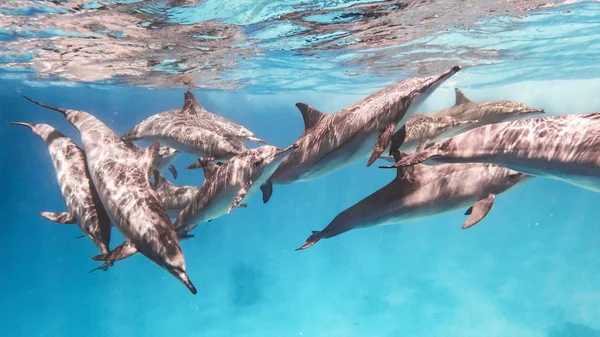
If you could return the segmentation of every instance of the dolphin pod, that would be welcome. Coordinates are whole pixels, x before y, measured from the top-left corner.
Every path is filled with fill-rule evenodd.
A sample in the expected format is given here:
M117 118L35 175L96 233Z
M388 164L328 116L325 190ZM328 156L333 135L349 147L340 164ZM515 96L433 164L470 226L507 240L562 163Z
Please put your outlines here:
M275 185L307 181L328 175L362 158L369 167L377 160L390 161L394 164L380 167L396 168L396 177L389 183L339 214L323 229L314 231L297 250L309 248L322 239L331 238L353 229L395 224L458 210L465 210L466 218L461 228L467 229L482 221L492 210L496 198L533 177L548 177L600 192L600 113L538 117L546 111L512 101L473 102L459 89L455 88L455 105L440 111L415 114L425 99L438 87L462 68L455 66L435 76L410 78L380 90L335 113L323 113L305 102L296 104L304 123L304 132L290 145L282 148L270 145L245 127L205 109L191 92L185 91L183 107L149 116L119 138L108 126L88 112L55 107L27 99L42 107L60 112L80 133L82 149L48 124L10 123L28 128L43 139L50 153L68 212L56 213L42 212L44 218L61 223L75 223L101 252L92 259L104 263L99 269L103 269L138 252L166 270L196 295L197 291L187 272L187 265L180 242L194 237L191 232L196 226L224 216L242 206L260 189L264 204L270 199ZM176 161L187 154L198 158L185 169L202 168L205 180L196 186L175 185L162 175L161 170L170 170L173 179L177 179ZM111 250L109 246L111 224L123 234L125 241ZM133 144L139 140L155 141L146 148ZM109 272L123 272L116 265Z

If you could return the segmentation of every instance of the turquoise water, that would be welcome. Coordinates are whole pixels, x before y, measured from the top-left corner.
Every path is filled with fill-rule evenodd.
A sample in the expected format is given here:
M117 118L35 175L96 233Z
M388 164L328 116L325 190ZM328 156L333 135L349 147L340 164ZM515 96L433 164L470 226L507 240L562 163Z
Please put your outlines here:
M554 180L535 178L497 197L492 211L481 223L468 230L461 230L465 209L392 226L354 230L321 242L306 251L295 251L313 230L323 229L336 215L392 180L396 173L366 166L366 158L320 179L289 185L275 185L272 199L266 206L256 194L248 202L248 206L196 228L193 239L181 242L189 274L198 290L196 297L170 275L139 254L122 261L107 272L86 273L98 264L90 259L98 251L88 239L75 239L80 233L76 226L54 224L38 216L39 211L64 212L65 206L46 147L41 140L24 129L8 126L8 120L50 124L80 144L79 134L57 113L37 108L20 97L24 94L41 102L91 112L120 134L154 113L182 106L184 88L156 89L123 84L75 85L30 78L14 70L3 70L0 83L0 123L2 194L0 211L3 216L0 245L3 249L0 278L1 336L415 336L600 337L600 264L597 214L598 194ZM571 12L567 22L559 21L565 14L535 17L523 23L525 39L546 30L550 43L535 45L498 33L495 38L476 32L446 33L440 45L493 45L507 39L505 50L520 51L503 60L465 69L439 88L421 107L420 112L441 110L454 104L454 88L459 86L472 101L512 99L537 108L546 108L551 115L600 111L600 69L596 60L598 9L594 2L560 7ZM354 82L334 66L316 71L318 61L304 74L300 55L294 61L271 64L260 77L260 58L249 60L239 72L254 70L258 83L233 90L192 89L206 109L242 124L273 145L284 147L294 142L303 130L302 119L294 104L302 101L331 113L411 74L401 72L385 77L365 73ZM182 170L196 158L181 154L173 164L179 169L178 185L201 185L203 178L200 170ZM277 64L288 77L278 91ZM264 57L280 60L294 57L273 52ZM111 248L123 241L114 229ZM290 72L305 81L294 84ZM206 10L214 2L208 2L198 10ZM189 18L203 20L190 11ZM490 21L491 29L502 21Z

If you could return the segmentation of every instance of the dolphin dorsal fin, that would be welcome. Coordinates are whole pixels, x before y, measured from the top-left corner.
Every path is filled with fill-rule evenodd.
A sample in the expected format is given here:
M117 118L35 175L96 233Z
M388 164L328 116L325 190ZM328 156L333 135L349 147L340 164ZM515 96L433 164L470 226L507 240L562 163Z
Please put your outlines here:
M145 149L139 149L140 157L139 163L144 166L148 171L148 177L150 178L154 170L155 166L155 162L158 156L160 144L159 141L155 141L151 146Z
M456 98L455 106L457 105L466 104L471 102L471 100L467 98L463 92L458 88L455 88L455 100Z
M184 95L184 103L182 109L177 113L184 114L188 114L192 115L206 110L200 104L194 94L189 91L186 91Z
M300 111L303 117L304 122L305 126L305 131L311 128L319 122L326 114L314 108L307 104L303 103L296 103L296 106Z
M202 158L198 158L197 165L202 168L204 172L205 180L208 180L215 176L216 172L219 168L222 165L218 165L213 162L214 158L210 157L204 157Z
M396 179L400 179L407 175L409 172L407 167L397 167L396 170L397 170ZM393 158L394 158L395 163L396 162L400 161L403 157L407 155L406 153L398 151L396 151L392 153Z

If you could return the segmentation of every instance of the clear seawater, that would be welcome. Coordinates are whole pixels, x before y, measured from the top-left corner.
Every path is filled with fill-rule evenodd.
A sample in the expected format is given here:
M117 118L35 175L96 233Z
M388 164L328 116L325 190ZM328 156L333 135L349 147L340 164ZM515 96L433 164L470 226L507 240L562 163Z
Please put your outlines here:
M196 228L194 239L182 242L188 272L199 292L195 297L169 274L139 254L122 261L107 272L86 273L98 264L90 259L98 251L88 239L75 239L80 233L76 226L54 224L38 216L40 211L64 212L65 207L47 150L41 140L25 130L7 125L8 121L48 123L80 143L78 134L58 113L37 108L20 97L26 95L44 103L91 112L120 134L151 114L182 106L184 89L116 84L71 84L27 77L21 71L6 69L0 78L0 169L1 183L0 336L299 336L314 337L355 336L600 337L600 240L598 218L599 194L554 180L537 177L497 197L491 213L471 230L461 230L465 209L391 226L354 230L321 242L306 251L295 251L313 230L323 229L337 214L389 182L396 173L365 166L366 158L327 176L308 182L275 186L272 200L265 205L257 194L248 201L248 206ZM498 17L482 25L490 31L440 32L436 48L489 48L505 53L493 62L469 66L438 89L418 111L436 111L454 104L454 87L460 87L474 101L510 99L548 110L551 115L600 111L600 6L593 2L584 2L551 9L536 17L535 12L517 26L504 26ZM335 67L321 69L304 56L267 50L265 58L279 59L280 74L268 60L256 61L252 69L257 83L234 89L191 89L207 109L244 125L261 138L281 147L291 144L303 131L302 119L294 104L302 101L328 112L335 112L372 92L414 74L400 70L382 76L368 73L358 77L340 75ZM184 154L173 163L180 170L176 184L201 185L203 177L199 170L182 170L196 159ZM111 248L121 243L122 237L113 229ZM294 78L303 83L294 88Z

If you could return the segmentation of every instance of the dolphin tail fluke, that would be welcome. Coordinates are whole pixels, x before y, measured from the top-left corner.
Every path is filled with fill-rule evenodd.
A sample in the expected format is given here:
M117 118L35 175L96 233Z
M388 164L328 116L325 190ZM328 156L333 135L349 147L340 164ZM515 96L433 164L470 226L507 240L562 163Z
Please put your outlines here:
M38 102L26 96L22 96L22 97L31 102L39 106L52 110L57 111L61 113L66 117L68 112L68 110L66 109L55 107Z
M28 127L28 128L33 130L34 124L30 123L18 122L8 122L8 124L21 126Z
M176 167L175 169L174 165L170 165L168 168L168 169L171 173L172 174L174 179L178 179L177 178L178 173Z
M103 261L111 263L115 261L124 259L133 255L138 251L136 247L128 241L125 242L111 251L107 253L98 255L91 258L96 261Z
M312 246L318 242L321 238L321 232L319 231L312 231L312 233L301 247L297 248L296 251L298 251L306 249Z

